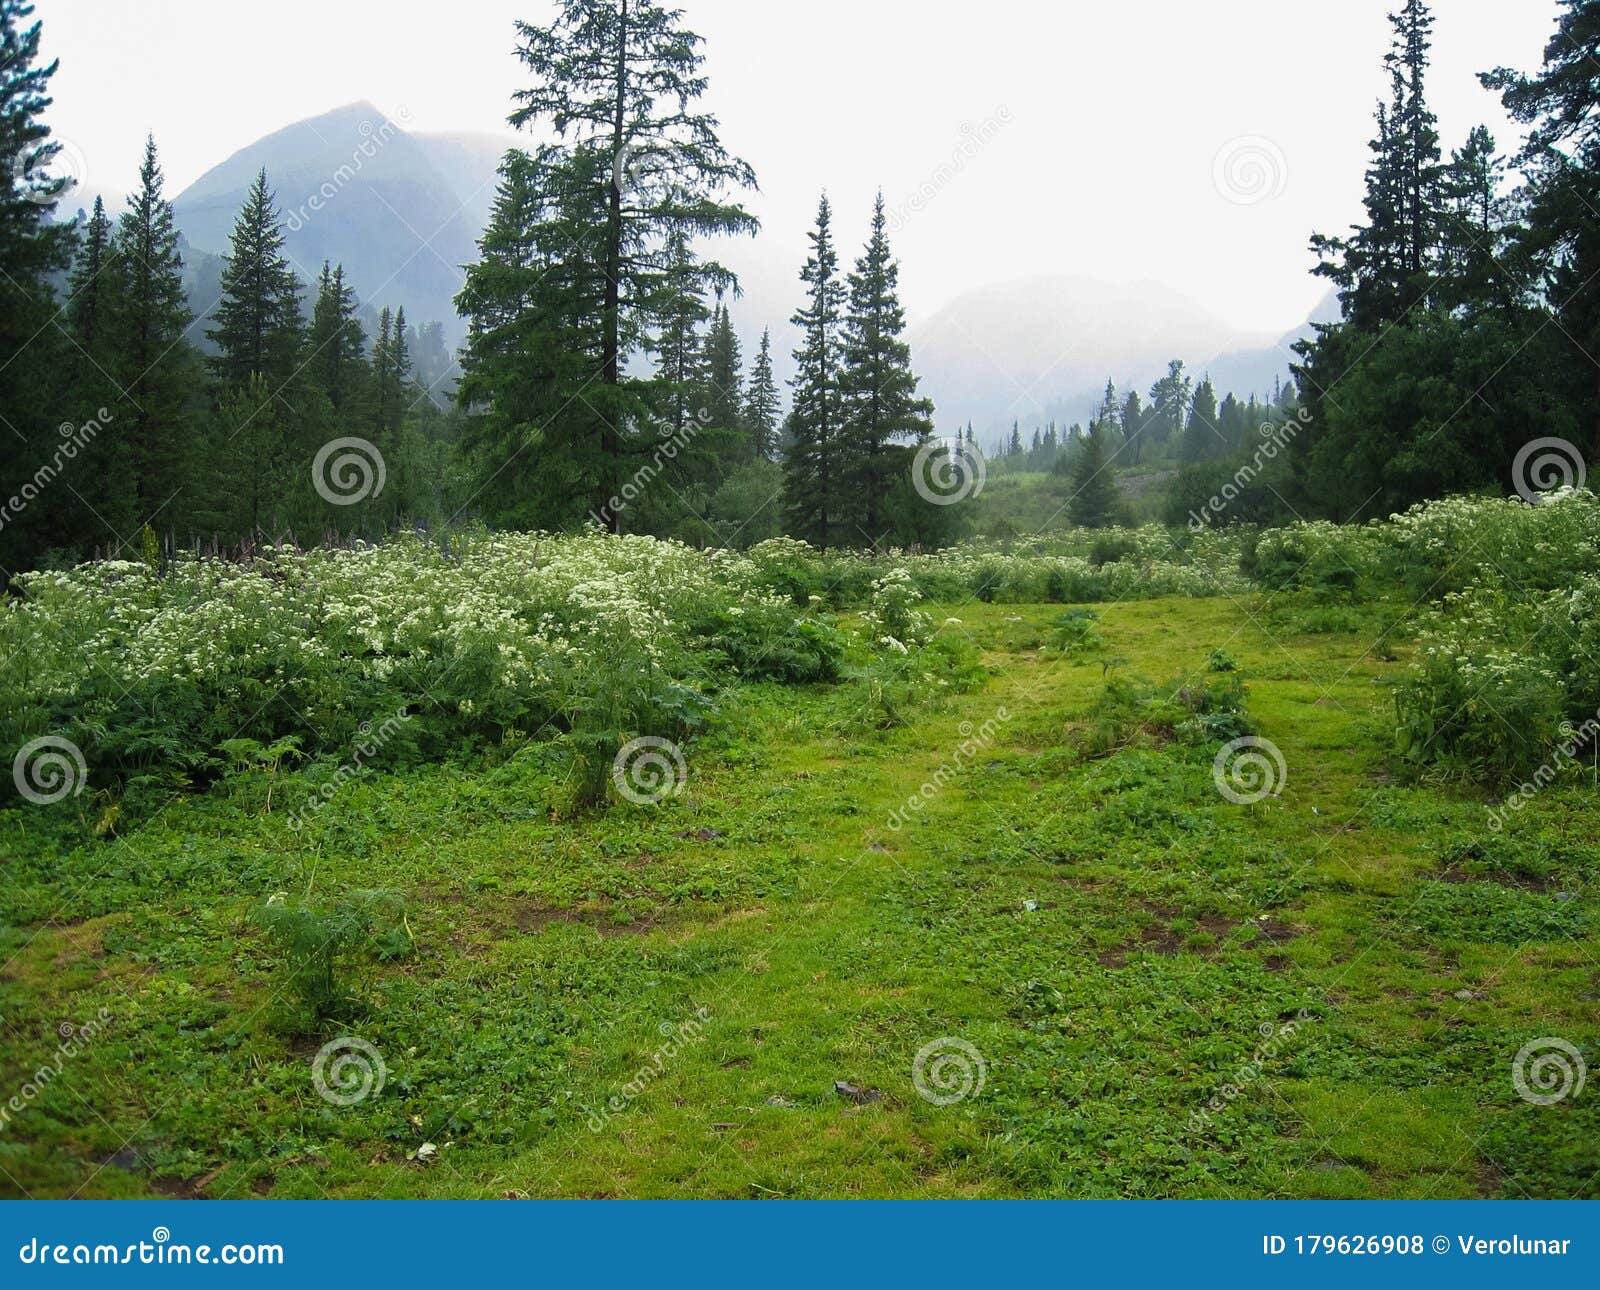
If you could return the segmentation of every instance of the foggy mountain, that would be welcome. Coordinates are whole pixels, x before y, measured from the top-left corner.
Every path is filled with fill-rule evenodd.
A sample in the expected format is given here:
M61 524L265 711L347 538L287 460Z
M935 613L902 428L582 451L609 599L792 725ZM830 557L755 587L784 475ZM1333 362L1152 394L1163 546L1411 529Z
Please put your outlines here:
M264 166L285 223L285 250L303 280L314 281L324 260L340 264L365 305L404 307L412 323L441 322L452 343L464 331L451 303L462 282L461 266L476 258L476 239L487 220L494 195L496 165L508 141L487 134L410 134L368 102L358 102L288 126L246 146L201 176L174 199L176 221L188 245L198 251L224 255L234 223L256 173Z
M962 294L911 331L913 357L923 391L934 399L941 433L970 421L981 432L996 432L1016 419L1028 425L1049 417L1066 422L1086 420L1098 404L1108 376L1122 393L1133 387L1143 394L1173 358L1182 358L1197 379L1209 370L1219 392L1265 392L1287 375L1291 342L1310 330L1304 326L1276 339L1233 329L1181 293L1152 282L1113 284L1079 276L1046 275L980 287Z

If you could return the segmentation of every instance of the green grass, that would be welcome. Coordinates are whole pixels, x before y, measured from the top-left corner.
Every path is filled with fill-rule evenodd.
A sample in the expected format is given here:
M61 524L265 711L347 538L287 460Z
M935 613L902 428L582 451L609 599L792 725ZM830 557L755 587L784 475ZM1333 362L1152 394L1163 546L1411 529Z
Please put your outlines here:
M546 805L562 767L538 745L350 784L299 834L283 825L284 788L247 775L96 839L90 832L107 804L87 799L0 815L7 878L0 935L0 1099L54 1059L61 1025L111 1017L0 1130L0 1191L39 1196L1553 1196L1600 1196L1600 1089L1537 1107L1514 1092L1512 1059L1530 1039L1560 1036L1593 1058L1599 1030L1593 789L1552 788L1492 834L1482 798L1392 778L1387 685L1405 661L1380 661L1359 623L1303 631L1294 616L1218 598L1097 605L1102 646L1080 656L1045 651L1061 606L966 605L948 610L982 648L990 679L879 730L853 687L747 687L723 698L721 724L686 749L692 776L681 796L555 823ZM1214 749L1133 731L1110 756L1085 757L1082 737L1109 673L1204 681L1213 648L1238 661L1254 727L1281 749L1289 772L1282 795L1243 807L1222 799L1211 778ZM359 1005L308 1035L253 911L275 892L325 901L374 887L402 894L412 951L396 961L358 957L348 983ZM319 1097L310 1070L319 1046L343 1034L374 1044L388 1072L381 1092L345 1107ZM944 1106L918 1096L912 1072L920 1048L959 1039L983 1057L982 1089ZM890 819L986 720L996 736L896 829Z

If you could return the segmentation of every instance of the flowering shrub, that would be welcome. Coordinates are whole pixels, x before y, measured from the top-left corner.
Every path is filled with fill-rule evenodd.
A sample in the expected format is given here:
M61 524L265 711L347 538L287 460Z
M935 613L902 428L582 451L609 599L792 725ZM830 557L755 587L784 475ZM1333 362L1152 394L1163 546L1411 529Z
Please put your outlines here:
M844 650L837 632L763 589L757 568L744 558L650 539L477 533L433 544L412 536L379 547L303 552L280 548L249 564L184 558L161 577L141 563L103 562L60 573L30 574L0 614L0 642L7 657L0 697L0 739L11 749L47 730L73 739L96 765L124 775L160 768L206 779L222 770L224 742L298 736L305 755L338 754L360 736L362 723L407 713L407 738L389 749L395 756L436 754L467 740L493 742L514 734L681 732L702 718L705 693L736 678L828 679Z

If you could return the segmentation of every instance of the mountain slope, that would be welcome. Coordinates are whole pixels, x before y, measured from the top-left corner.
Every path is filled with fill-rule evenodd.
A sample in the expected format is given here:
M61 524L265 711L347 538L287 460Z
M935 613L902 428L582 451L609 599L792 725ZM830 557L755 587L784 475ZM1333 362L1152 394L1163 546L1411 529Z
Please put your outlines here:
M342 263L360 298L375 306L404 307L413 322L440 321L453 339L462 332L452 301L462 282L461 266L475 258L475 247L493 198L495 169L506 142L488 135L412 135L368 103L358 102L283 128L239 150L180 193L174 203L177 224L195 249L223 255L246 191L260 169L265 168L285 221L286 251L303 279L313 281L324 260Z

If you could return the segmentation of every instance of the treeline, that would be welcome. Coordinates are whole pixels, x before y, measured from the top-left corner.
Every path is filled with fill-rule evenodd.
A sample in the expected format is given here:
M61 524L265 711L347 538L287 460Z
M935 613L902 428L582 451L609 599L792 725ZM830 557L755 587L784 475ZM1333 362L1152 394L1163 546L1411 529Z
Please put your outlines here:
M341 267L324 265L308 315L299 282L283 253L283 236L266 175L259 175L240 213L222 269L219 298L207 321L193 317L184 292L182 256L154 140L142 157L139 189L114 221L98 198L83 224L52 225L37 216L52 181L34 180L52 146L41 141L5 205L25 217L6 221L4 253L9 267L26 251L36 271L28 278L7 272L9 292L33 330L7 344L7 419L16 440L0 468L0 561L9 570L97 556L141 558L190 546L231 550L271 541L382 534L402 518L438 516L445 502L450 422L413 379L404 311L380 312L378 334L369 345ZM373 445L322 457L320 479L312 471L326 445L343 437ZM13 22L25 7L6 4L6 39L18 39ZM33 70L38 104L52 65ZM51 276L66 273L64 299L51 291ZM36 49L37 24L25 38Z
M414 380L405 313L381 310L377 334L369 343L341 267L324 265L310 301L283 252L283 233L265 173L259 175L237 219L210 314L197 319L186 297L179 240L155 142L147 141L136 190L114 220L98 198L86 219L64 224L49 218L65 183L47 176L56 149L40 119L56 65L39 59L40 27L22 0L0 2L0 286L0 416L10 442L0 461L0 563L7 572L98 556L152 558L185 546L234 550L270 541L380 535L401 521L442 515L450 501L452 423Z
M1026 429L1015 419L1008 435L992 442L985 452L996 474L1014 471L1070 473L1079 447L1096 427L1105 435L1107 450L1115 456L1119 467L1175 465L1184 466L1224 459L1249 448L1262 425L1278 420L1298 406L1295 384L1278 382L1270 398L1263 400L1252 394L1242 400L1230 391L1219 400L1209 375L1195 383L1185 372L1182 360L1172 360L1168 372L1150 388L1148 405L1134 389L1123 398L1111 380L1087 428L1079 421L1060 429L1053 419ZM964 435L976 442L969 422Z
M1479 125L1446 156L1426 92L1434 18L1425 0L1409 0L1390 17L1393 37L1384 61L1391 89L1376 111L1362 220L1343 236L1314 235L1319 272L1338 287L1344 318L1300 345L1295 372L1305 405L1304 425L1271 461L1235 459L1189 472L1172 495L1172 518L1179 519L1230 482L1238 497L1211 522L1307 516L1363 521L1451 492L1510 493L1518 452L1537 439L1565 439L1572 447L1569 478L1600 452L1600 303L1594 286L1600 259L1600 81L1593 76L1594 51L1600 47L1600 1L1561 0L1558 24L1536 75L1500 68L1479 78L1530 131L1525 146L1510 158L1500 153L1488 128Z

